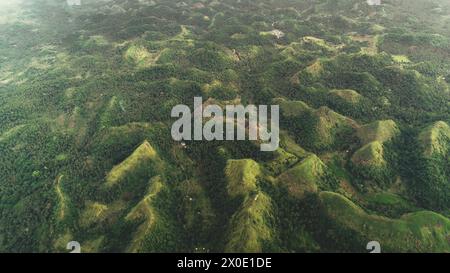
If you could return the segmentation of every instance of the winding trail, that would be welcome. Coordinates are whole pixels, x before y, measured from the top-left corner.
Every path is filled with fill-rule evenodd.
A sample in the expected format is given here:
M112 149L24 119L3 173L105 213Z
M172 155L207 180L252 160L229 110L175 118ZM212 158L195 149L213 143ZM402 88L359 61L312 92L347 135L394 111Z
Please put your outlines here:
M67 207L66 200L66 199L63 192L61 188L61 182L64 177L64 175L59 175L56 180L56 185L55 189L59 200L59 207L58 218L59 220L63 220L65 216L65 212Z

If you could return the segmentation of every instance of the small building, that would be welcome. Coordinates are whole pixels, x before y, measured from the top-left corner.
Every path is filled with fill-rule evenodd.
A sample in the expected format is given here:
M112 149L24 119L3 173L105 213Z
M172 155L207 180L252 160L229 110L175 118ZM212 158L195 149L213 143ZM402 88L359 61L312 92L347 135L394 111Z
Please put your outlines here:
M276 37L278 39L283 38L285 35L285 33L277 29L273 30L270 33Z

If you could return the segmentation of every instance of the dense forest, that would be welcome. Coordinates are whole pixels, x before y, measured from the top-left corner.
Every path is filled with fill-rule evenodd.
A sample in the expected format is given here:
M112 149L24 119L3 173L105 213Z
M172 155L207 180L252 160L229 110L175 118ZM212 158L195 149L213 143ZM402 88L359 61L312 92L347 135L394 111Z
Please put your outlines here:
M363 0L80 0L80 5L66 0L1 0L0 5L0 252L68 252L66 246L69 241L79 241L84 252L365 252L368 241L379 241L384 252L450 252L450 2L446 0L382 0L380 5L370 5ZM173 141L171 135L171 109L178 104L192 105L195 96L210 104L280 105L280 146L275 152L260 152L258 141Z

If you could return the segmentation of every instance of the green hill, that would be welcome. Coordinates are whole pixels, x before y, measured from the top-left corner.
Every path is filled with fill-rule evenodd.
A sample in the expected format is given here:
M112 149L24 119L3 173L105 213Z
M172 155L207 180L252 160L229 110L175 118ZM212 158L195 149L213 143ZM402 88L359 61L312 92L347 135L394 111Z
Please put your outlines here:
M445 155L450 149L450 127L446 122L440 121L429 126L422 131L419 136L419 140L424 150L424 155L428 157L436 154Z
M314 138L313 147L319 149L330 147L336 144L340 137L347 134L351 134L356 126L356 122L335 112L330 109L326 107L322 107L314 112L313 117L314 124L313 127L313 131L310 136L313 140Z
M363 97L357 92L358 91L348 89L346 90L339 90L335 89L330 91L330 95L334 98L338 100L340 100L344 102L352 105L357 104L361 101Z
M305 102L299 101L288 101L284 99L278 99L274 100L274 103L279 104L281 111L282 115L286 116L287 117L298 117L312 110Z
M450 227L450 220L443 216L433 212L427 211L418 212L404 215L399 219L393 219L369 214L346 198L338 194L329 192L322 192L319 197L322 202L327 216L342 230L348 232L353 232L361 240L369 241L374 240L378 241L382 245L385 252L446 252L450 251L450 246L446 239L448 235Z
M260 175L260 168L257 162L250 159L244 159L240 160L228 160L225 170L225 175L227 179L227 190L228 194L232 197L247 195L253 191L257 188L257 176Z
M326 167L324 163L315 155L311 155L290 169L281 174L277 179L277 183L286 188L288 193L294 197L298 198L302 198L308 193L316 193L325 175Z
M387 142L391 140L400 133L398 126L396 125L395 121L391 120L381 120L383 121L378 121L365 125L361 126L357 131L357 135L358 137L364 145L374 141L377 141L383 143Z
M145 140L131 155L118 165L115 166L108 174L106 178L106 183L107 187L112 187L121 182L126 180L128 175L131 175L149 164L155 164L155 168L160 168L161 161L158 157L156 152L150 144Z
M268 244L273 241L275 236L273 228L274 216L270 197L261 192L257 192L257 193L247 196L242 205L232 217L227 238L228 241L225 247L225 252L257 253L264 251L264 245Z
M450 206L450 186L448 182L450 178L449 158L450 136L450 128L447 123L441 121L431 124L420 131L417 137L418 144L418 148L415 154L415 159L420 163L413 171L414 176L413 183L413 192L416 198L425 206L431 208L439 208L444 209Z
M285 117L286 123L297 123L290 131L299 138L300 142L305 147L320 151L333 149L343 144L351 139L358 125L355 121L336 112L327 107L321 107L317 109L312 108L302 101L296 101L276 100L274 101L280 103L281 114Z
M362 147L362 148L355 152L351 159L353 164L360 166L372 167L377 168L383 168L386 164L383 155L384 148L382 143L378 141L374 141Z
M159 221L157 212L155 210L152 203L164 185L163 184L160 177L154 177L150 182L150 186L148 192L140 202L126 215L125 220L128 221L136 221L140 220L144 222L138 227L138 228L133 237L132 241L127 251L132 252L140 252L144 238L149 235L156 224L157 221Z

